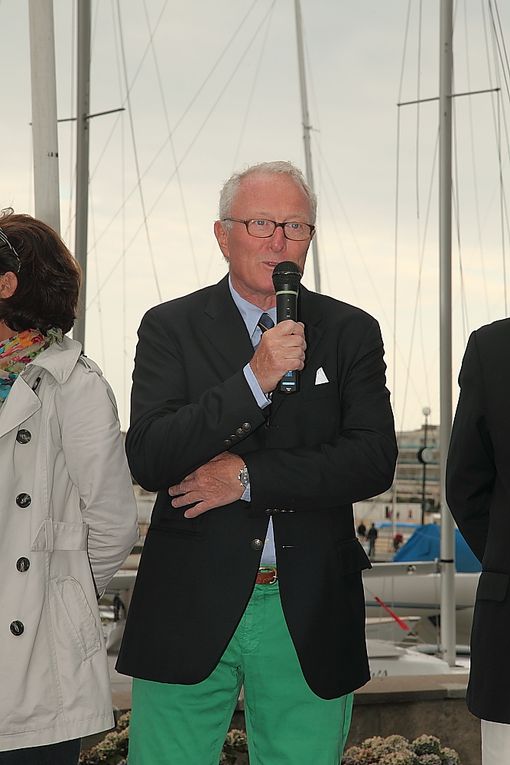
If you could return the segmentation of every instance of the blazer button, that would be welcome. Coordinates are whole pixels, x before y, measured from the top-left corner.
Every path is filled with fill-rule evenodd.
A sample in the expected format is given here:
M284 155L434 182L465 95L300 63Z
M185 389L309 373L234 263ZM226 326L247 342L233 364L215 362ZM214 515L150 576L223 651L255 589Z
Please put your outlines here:
M239 437L243 437L245 434L245 432L241 427L236 430L236 435Z
M16 498L16 503L20 508L24 508L28 507L31 503L31 497L29 494L25 493L20 493Z
M30 566L30 561L28 558L24 557L20 557L17 561L16 563L16 567L19 572L24 572L28 570Z
M26 444L31 441L32 436L31 432L25 429L20 429L17 434L16 437L17 442L21 444Z
M228 447L232 446L232 441L229 439L225 439L224 442L224 446L228 448Z
M251 429L251 424L247 422L244 422L242 426L242 430L246 433L250 431Z
M18 636L22 635L24 631L24 624L20 621L18 620L14 620L10 625L10 630L13 635Z
M237 439L237 438L235 434L231 434L229 437L229 439L233 444Z
M253 539L250 543L251 548L254 550L258 551L262 549L264 544L263 540L257 539Z

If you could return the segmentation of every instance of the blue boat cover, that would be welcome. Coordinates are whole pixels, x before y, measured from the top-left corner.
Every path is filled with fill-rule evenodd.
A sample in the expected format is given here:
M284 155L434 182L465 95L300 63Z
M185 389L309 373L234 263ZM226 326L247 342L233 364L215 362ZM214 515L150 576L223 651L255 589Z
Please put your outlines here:
M440 558L440 526L434 523L416 527L415 531L405 544L394 555L393 561L432 561ZM457 572L475 573L481 571L481 564L468 546L460 532L456 527L455 532L455 567Z

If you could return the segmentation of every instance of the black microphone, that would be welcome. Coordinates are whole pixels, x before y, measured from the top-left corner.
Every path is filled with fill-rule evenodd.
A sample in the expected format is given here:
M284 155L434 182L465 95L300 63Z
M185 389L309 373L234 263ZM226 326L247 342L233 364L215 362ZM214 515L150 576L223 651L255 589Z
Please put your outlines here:
M297 322L297 306L299 291L299 287L302 274L297 264L291 261L286 261L276 265L273 271L272 278L276 296L277 318L277 323L290 319ZM296 393L299 389L299 374L297 370L291 370L285 374L279 384L279 391L286 393Z

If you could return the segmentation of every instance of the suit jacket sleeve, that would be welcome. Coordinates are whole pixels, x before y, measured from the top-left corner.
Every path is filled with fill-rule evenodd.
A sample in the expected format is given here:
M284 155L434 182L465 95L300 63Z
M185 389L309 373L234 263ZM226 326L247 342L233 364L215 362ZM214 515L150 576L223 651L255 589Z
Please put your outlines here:
M465 353L459 377L460 395L453 426L447 462L446 481L447 502L461 532L478 559L482 560L486 544L489 522L489 510L496 472L491 439L488 429L485 411L485 395L482 366L478 347L477 332L471 335Z
M244 455L250 475L252 503L265 507L287 507L306 510L322 507L335 507L368 498L386 490L392 483L397 452L393 420L388 391L385 386L385 364L383 358L383 345L378 323L371 317L360 340L355 356L338 391L341 413L341 427L336 437L318 445L259 451Z
M153 309L144 316L139 331L139 341L137 346L131 402L131 424L126 437L126 449L131 472L140 485L151 491L161 491L178 482L195 469L227 449L225 439L244 423L249 423L251 430L265 422L265 415L256 402L241 368L227 379L206 389L196 401L189 403L190 375L200 374L190 361L184 361L185 349L179 346L180 342L193 346L193 338L187 335L183 340L161 321L158 311Z

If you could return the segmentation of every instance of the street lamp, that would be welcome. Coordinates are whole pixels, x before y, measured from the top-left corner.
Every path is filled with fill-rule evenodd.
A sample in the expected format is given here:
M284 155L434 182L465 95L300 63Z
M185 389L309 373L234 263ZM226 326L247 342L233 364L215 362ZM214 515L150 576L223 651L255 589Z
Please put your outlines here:
M431 461L431 456L430 451L427 447L428 423L428 418L431 412L430 407L426 406L421 410L425 418L424 427L424 441L423 446L417 453L418 460L422 463L422 487L421 510L421 523L423 526L425 521L426 501L426 475L427 463Z

